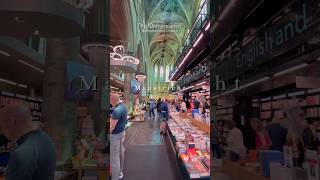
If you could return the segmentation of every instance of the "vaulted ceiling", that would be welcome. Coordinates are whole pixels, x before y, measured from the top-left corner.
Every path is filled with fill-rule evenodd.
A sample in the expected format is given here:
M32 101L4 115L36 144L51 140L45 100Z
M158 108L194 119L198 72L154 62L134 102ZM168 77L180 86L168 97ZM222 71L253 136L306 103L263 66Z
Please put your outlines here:
M148 27L148 40L150 52L150 59L152 64L163 65L169 65L173 64L176 59L178 54L182 47L189 29L197 15L200 3L200 0L145 0L145 23ZM170 28L160 28L161 32L154 32L156 28L152 28L152 25L165 25Z
M167 66L173 65L183 47L187 34L199 12L199 7L201 3L201 0L110 0L110 31L111 45L113 41L124 41L126 45L131 44L132 46L131 51L135 52L137 48L135 47L141 43L143 44L144 50L143 55L148 54L146 61L146 63L152 66L157 65L158 68L162 65ZM142 42L140 42L138 36L142 37Z

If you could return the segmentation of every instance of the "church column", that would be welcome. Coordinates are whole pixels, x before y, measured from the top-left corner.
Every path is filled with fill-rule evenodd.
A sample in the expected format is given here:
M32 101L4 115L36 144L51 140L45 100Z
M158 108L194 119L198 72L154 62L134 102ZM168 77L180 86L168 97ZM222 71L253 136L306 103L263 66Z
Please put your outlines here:
M68 86L66 83L66 61L79 61L80 38L56 39L51 38L47 40L46 63L46 72L44 77L43 108L43 118L46 123L45 128L48 133L53 139L56 145L57 157L57 161L65 162L73 155L74 149L74 142L76 134L77 117L76 116L76 104L65 100L65 90Z

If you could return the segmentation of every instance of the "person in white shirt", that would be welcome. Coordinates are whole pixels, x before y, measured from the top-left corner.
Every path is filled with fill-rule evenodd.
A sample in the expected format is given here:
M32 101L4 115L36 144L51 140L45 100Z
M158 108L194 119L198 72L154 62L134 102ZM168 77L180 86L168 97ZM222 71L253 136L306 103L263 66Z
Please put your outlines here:
M182 112L186 112L187 111L187 107L185 101L182 101L181 106Z
M229 133L227 137L227 143L228 157L233 161L237 161L244 157L245 155L246 150L243 141L243 135L241 131L236 127L236 123L232 120L230 120L227 122L228 130L229 128Z

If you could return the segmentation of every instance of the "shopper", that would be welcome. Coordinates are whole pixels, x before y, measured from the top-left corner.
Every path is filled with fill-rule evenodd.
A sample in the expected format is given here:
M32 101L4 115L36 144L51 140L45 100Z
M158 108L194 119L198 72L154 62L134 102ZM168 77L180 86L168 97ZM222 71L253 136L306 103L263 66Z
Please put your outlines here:
M204 105L205 109L209 109L208 110L210 109L210 104L208 99L206 99Z
M193 108L194 110L194 105L191 99L188 100L189 108L187 105L188 109L188 112L191 113L192 113Z
M306 119L308 124L308 126L304 129L303 134L303 140L305 148L306 149L315 150L313 151L318 151L320 144L319 139L318 139L316 130L315 125L319 120L319 118L311 117L313 118L308 118Z
M220 146L218 140L218 130L215 124L212 124L212 130L211 128L212 135L211 148L212 146L213 157L217 159L221 159L221 155Z
M165 100L165 101L161 103L161 120L162 120L160 128L160 134L162 134L166 135L166 131L167 123L169 117L169 113L168 100Z
M250 119L250 123L245 124L244 131L244 143L247 149L250 150L256 150L256 131L253 126Z
M193 102L194 108L195 109L199 109L200 105L200 103L197 96Z
M175 101L175 106L176 112L180 112L181 107L180 104L179 100Z
M149 104L150 104L149 117L152 118L152 116L155 117L154 108L155 110L155 103L153 99L151 97Z
M294 166L298 167L302 167L304 160L304 152L303 135L303 131L302 124L305 120L305 113L302 109L288 106L288 108L284 108L284 122L285 126L288 130L288 132L286 140L286 146L288 146L292 148L294 162Z
M187 112L187 106L185 101L182 101L181 106L182 111L183 113Z
M27 106L23 104L10 104L1 109L0 116L0 127L5 136L10 140L16 142L17 146L15 150L11 153L9 162L7 168L5 172L5 180L54 180L54 174L56 166L55 152L55 148L53 142L47 134L41 130L37 129L32 122L31 112Z
M227 123L229 131L229 133L227 137L227 144L228 156L231 161L238 161L242 158L244 158L246 149L245 148L243 142L243 137L242 133L236 126L236 125L235 121L231 120L227 121Z
M123 140L125 131L125 127L127 122L127 116L128 112L127 108L124 103L120 102L118 95L114 94L113 93L110 97L110 101L112 105L114 108L113 112L111 116L110 125L110 133L111 131L110 140L110 160L111 166L112 180L116 180L121 179L123 178L123 174L122 170L124 158L124 149Z
M199 109L201 104L200 103L198 99L198 98L197 96L193 102L192 117L195 117L195 114L200 114L200 113Z
M267 130L263 127L262 122L257 118L252 118L251 121L252 126L256 133L256 139L255 137L256 145L256 150L268 150L271 145L271 141Z
M287 134L288 133L286 128L281 125L281 119L276 117L274 117L272 122L268 128L268 132L270 137L271 143L270 150L274 150L281 151L282 153L283 149L284 144L285 146Z
M156 109L157 107L157 114L159 120L161 117L161 107L162 101L160 97L157 102Z
M210 106L208 102L208 100L205 100L202 107L202 114L203 114L207 113L205 112L209 110Z

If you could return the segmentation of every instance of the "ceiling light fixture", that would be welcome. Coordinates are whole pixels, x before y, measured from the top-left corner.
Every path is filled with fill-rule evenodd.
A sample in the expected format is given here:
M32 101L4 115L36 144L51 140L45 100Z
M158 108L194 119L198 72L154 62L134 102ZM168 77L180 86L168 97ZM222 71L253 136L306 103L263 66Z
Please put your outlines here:
M193 50L192 47L184 58L180 65L179 64L178 69L182 66L191 53L192 53Z
M23 84L18 84L18 86L22 88L26 88L27 90L28 86Z
M193 88L195 86L191 86L186 88L185 88L180 91L181 92L182 90L182 92L189 89Z
M194 44L193 47L196 47L200 41L203 37L204 36L202 32Z
M4 55L10 57L8 56L12 56L10 54L4 51L0 50L0 53Z
M227 14L232 8L236 6L235 1L237 0L230 0L229 2L223 10L219 17L218 16L218 21L222 21Z
M316 88L318 89L310 89L306 91L310 94L312 93L316 93L320 92L320 88Z
M1 82L12 85L17 85L17 83L6 79L0 78L0 82Z
M212 97L214 99L220 97L220 95L216 95Z
M26 62L22 60L19 60L17 61L25 65L38 71L42 73L45 73L45 71L37 67Z
M19 17L15 17L14 19L17 23L21 23L25 22L25 20Z
M269 97L265 97L267 98L261 98L260 101L263 102L269 101L273 98Z
M233 89L228 91L227 91L221 94L222 95L227 95L240 89Z
M303 64L298 65L287 69L280 72L274 74L273 76L276 77L284 75L297 70L305 67L309 65L307 63L303 63Z
M194 86L199 86L206 83L206 81L199 83Z
M260 79L259 79L250 83L246 84L242 86L241 85L239 89L247 88L248 87L261 83L270 79L270 77L265 77Z
M110 58L113 60L122 60L130 62L136 65L138 65L140 61L136 58L132 56L125 55L125 47L121 45L120 45L113 47L113 53L110 53Z
M205 28L205 32L206 31L210 28L210 22L208 22Z
M288 96L291 97L302 95L306 94L305 93L305 91L299 91L297 92L289 93Z

